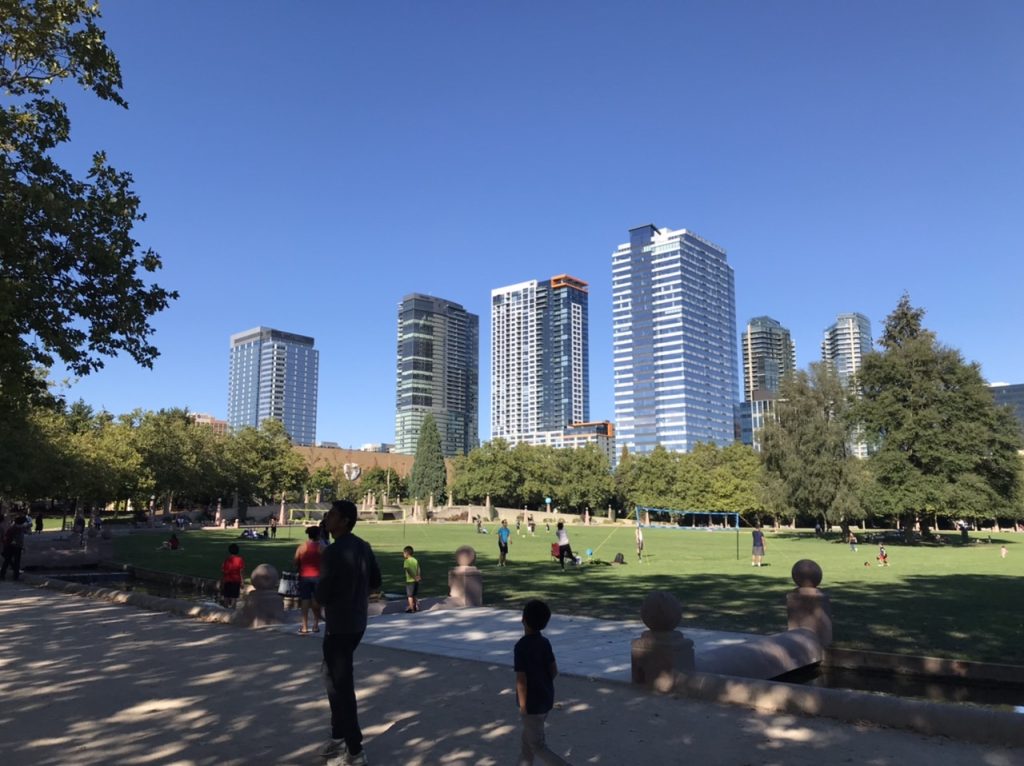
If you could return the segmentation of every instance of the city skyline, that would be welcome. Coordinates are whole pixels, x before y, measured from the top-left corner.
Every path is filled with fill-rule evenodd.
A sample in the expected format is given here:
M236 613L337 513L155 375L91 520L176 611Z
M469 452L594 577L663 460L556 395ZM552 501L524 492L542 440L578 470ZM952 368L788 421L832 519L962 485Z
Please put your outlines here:
M124 72L127 112L64 85L73 137L57 159L83 173L94 150L104 149L115 167L132 173L146 218L131 235L165 260L157 281L182 295L152 321L159 356L150 370L120 357L64 392L116 413L179 406L224 417L227 362L222 340L240 328L269 325L316 337L321 358L317 438L346 446L392 441L394 417L394 305L412 291L447 296L481 318L481 356L489 358L489 289L533 275L569 272L590 283L590 418L613 419L611 276L605 265L622 232L652 220L687 226L726 246L735 275L738 320L768 314L791 329L800 368L817 359L822 330L839 311L856 310L878 328L906 290L942 343L962 349L990 381L1024 382L1012 318L1024 269L1024 233L1016 222L1024 202L1024 105L1006 95L1019 91L1024 53L1014 33L1024 25L1024 5L994 2L966 10L952 2L875 6L643 3L608 8L571 3L541 8L394 3L362 6L258 4L259 12L240 14L228 4L186 6L107 0L100 22ZM690 32L687 45L659 46L622 32L650 18ZM271 47L293 64L283 68L266 65ZM625 107L639 102L653 106L646 118ZM481 364L480 390L489 391L489 368ZM489 397L480 405L481 424L490 423Z

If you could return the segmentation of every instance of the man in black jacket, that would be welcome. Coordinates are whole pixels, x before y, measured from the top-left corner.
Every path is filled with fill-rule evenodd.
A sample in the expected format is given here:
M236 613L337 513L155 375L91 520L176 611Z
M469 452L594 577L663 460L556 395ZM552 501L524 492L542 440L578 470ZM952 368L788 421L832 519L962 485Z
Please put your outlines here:
M358 722L353 673L353 655L366 629L367 621L368 594L381 586L381 574L371 546L351 532L357 522L357 509L353 503L341 500L333 503L325 518L325 526L335 540L322 554L320 579L315 591L316 600L324 609L326 630L323 643L324 671L331 712L331 740L326 743L320 754L328 759L328 766L364 766L367 762L362 746L362 734Z

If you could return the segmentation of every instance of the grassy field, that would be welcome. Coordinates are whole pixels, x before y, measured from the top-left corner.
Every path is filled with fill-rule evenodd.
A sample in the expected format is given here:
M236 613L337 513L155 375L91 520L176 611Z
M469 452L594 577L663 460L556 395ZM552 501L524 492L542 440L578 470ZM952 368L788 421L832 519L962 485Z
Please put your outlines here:
M485 604L515 608L531 597L545 598L556 611L612 619L638 619L640 602L650 590L671 590L684 603L684 631L687 626L760 633L776 632L786 628L785 593L794 587L789 574L793 563L805 557L817 561L825 571L822 587L831 595L836 646L1024 665L1024 535L1011 533L977 535L969 546L960 544L958 535L950 534L948 546L910 546L887 544L890 567L875 566L877 546L862 543L856 553L837 540L822 540L803 530L767 533L766 567L750 567L750 530L740 531L738 559L736 533L645 529L646 551L643 563L636 561L632 527L570 527L572 549L586 561L586 550L592 549L594 563L562 571L549 555L554 536L539 526L536 537L512 535L508 568L497 568L497 535L479 535L467 524L360 524L356 532L372 544L379 558L386 592L402 593L401 549L412 544L424 572L422 595L444 595L455 548L466 543L475 547L484 577ZM237 531L192 531L180 536L185 550L172 553L155 549L168 534L118 536L115 541L115 555L120 562L216 579L229 542L238 541L248 568L266 562L287 570L303 530L283 527L276 541L237 540ZM625 555L626 566L608 565L618 551ZM1005 543L1009 556L1001 559L999 549Z

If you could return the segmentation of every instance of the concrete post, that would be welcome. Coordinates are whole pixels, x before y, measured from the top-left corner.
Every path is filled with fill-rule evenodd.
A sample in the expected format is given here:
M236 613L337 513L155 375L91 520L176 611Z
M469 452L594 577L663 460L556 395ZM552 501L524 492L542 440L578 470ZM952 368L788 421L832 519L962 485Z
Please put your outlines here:
M675 674L679 672L692 672L695 666L693 642L675 629L681 620L682 605L673 594L662 591L654 591L646 597L641 608L641 618L649 629L631 643L631 674L633 683L641 684L662 691L670 691L675 681Z
M816 634L823 647L831 646L833 636L833 628L829 595L817 587L822 579L822 570L816 562L805 559L797 562L792 569L792 578L798 587L787 594L788 629L806 628Z

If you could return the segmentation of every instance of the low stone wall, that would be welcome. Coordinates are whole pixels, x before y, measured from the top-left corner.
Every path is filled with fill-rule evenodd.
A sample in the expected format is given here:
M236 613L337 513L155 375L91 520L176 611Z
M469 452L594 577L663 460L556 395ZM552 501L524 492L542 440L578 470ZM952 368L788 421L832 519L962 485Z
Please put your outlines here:
M27 583L70 594L113 602L150 610L166 612L179 616L202 620L208 622L229 623L233 612L217 606L202 605L188 601L154 596L141 593L129 592L92 585L68 582L49 576L25 574L21 577Z
M890 727L907 729L928 735L941 735L956 740L1017 747L1024 746L1024 728L1020 714L958 704L937 703L847 690L818 688L784 683L702 673L678 673L673 680L654 686L658 691L721 704L741 705L765 713L778 713L823 716L851 723L868 722Z

